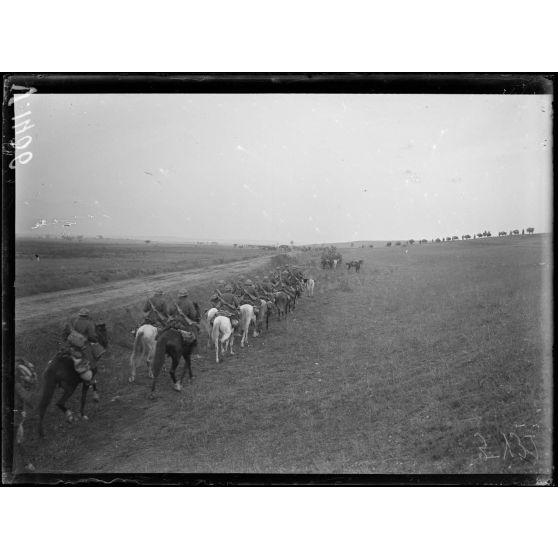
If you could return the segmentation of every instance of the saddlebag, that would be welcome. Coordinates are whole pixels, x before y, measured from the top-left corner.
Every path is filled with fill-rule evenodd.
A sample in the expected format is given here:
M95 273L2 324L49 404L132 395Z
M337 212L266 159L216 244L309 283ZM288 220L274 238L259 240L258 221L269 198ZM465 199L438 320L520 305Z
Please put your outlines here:
M106 351L106 349L99 343L93 342L95 343L91 343L91 348L94 358L98 360Z
M86 337L74 329L73 328L67 338L69 344L80 349L84 347L87 341Z

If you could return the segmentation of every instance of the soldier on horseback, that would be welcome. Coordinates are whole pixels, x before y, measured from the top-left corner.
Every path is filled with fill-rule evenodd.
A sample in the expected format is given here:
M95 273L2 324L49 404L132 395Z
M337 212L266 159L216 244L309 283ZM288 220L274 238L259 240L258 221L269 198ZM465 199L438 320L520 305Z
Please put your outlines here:
M102 354L98 341L95 325L93 321L90 317L88 309L82 308L77 315L70 319L64 328L64 338L66 342L64 349L72 356L76 370L83 380L89 382L97 371L97 360Z
M266 293L265 292L263 286L262 280L260 276L255 276L255 278L253 284L254 289L259 300L260 299L267 299Z
M152 325L159 328L163 327L167 324L169 317L169 310L162 289L157 289L151 297L146 302L143 309L144 317L144 323Z
M241 286L242 294L241 300L241 304L250 304L257 307L260 305L260 300L258 297L258 295L253 283L250 279L247 279L244 284L244 286Z
M263 277L263 281L261 285L262 290L265 298L273 302L275 297L274 294L275 290L273 285L269 277L267 275Z
M289 276L288 277L288 272L289 271L285 270L284 271L280 273L279 281L280 289L278 289L283 291L291 297L294 297L295 293L294 289L288 284Z
M226 284L224 280L219 280L213 293L209 300L215 306L213 307L217 307L217 304L224 291Z
M178 300L170 309L169 326L178 329L183 329L187 326L194 326L199 329L199 325L196 320L198 319L198 312L193 302L188 298L189 294L186 289L182 289L178 294Z
M232 291L235 296L239 297L239 298L243 296L243 283L244 283L246 279L245 279L244 275L240 275L237 280L232 282L233 291Z

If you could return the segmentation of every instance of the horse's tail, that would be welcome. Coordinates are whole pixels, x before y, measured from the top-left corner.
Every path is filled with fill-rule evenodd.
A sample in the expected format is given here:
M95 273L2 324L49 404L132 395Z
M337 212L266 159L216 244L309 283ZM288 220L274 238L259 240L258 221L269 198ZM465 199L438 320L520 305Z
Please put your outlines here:
M132 354L130 358L130 364L133 368L136 358L141 355L143 345L143 341L144 331L138 331L135 337L133 347Z
M38 431L40 436L44 438L43 421L46 410L51 400L56 387L56 371L52 361L51 361L43 373L43 387L38 409L39 414Z
M214 343L218 340L219 336L220 327L219 320L216 318L213 323L211 338Z
M152 370L155 377L158 375L163 366L165 360L166 352L166 340L164 335L160 335L156 341L155 351L152 362Z

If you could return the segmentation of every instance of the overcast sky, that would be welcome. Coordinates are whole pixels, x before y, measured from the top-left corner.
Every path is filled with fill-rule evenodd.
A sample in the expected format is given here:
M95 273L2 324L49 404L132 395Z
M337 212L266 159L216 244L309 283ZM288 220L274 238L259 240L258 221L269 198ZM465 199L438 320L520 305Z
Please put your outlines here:
M268 95L33 95L16 102L16 115L29 110L32 160L16 168L16 233L21 234L76 234L116 237L182 237L186 239L310 243L360 240L426 238L535 227L537 233L551 231L552 146L551 141L551 96L536 95L326 95L304 94Z

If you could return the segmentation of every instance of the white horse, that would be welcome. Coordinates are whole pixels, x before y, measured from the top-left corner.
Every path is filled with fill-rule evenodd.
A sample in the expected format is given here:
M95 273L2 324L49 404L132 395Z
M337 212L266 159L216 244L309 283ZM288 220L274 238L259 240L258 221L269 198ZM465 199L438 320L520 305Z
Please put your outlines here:
M333 259L333 269L336 269L337 265L339 261L338 259Z
M207 344L207 348L209 348L211 343L212 337L212 330L211 321L218 312L218 308L210 308L205 314L203 323L208 337Z
M227 347L230 349L230 354L234 356L233 348L234 340L233 329L230 318L223 316L218 316L214 319L212 331L212 339L215 345L216 357L216 362L219 363L219 344L221 344L221 352L223 356L226 351Z
M315 280L313 278L309 278L307 282L307 288L308 296L313 297L314 295Z
M254 307L249 304L244 304L239 307L240 313L240 328L242 333L241 342L241 347L244 347L244 344L248 345L248 340L250 324L254 325L253 337L257 337L258 335L257 329L256 316L254 312Z
M148 324L144 324L136 331L132 354L130 358L131 372L129 379L130 382L134 382L136 375L136 362L139 357L145 356L148 373L149 378L153 378L153 374L151 365L155 350L156 345L157 329L155 326Z

